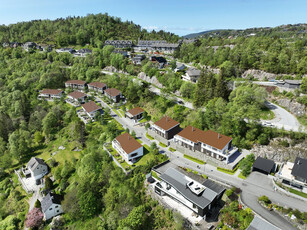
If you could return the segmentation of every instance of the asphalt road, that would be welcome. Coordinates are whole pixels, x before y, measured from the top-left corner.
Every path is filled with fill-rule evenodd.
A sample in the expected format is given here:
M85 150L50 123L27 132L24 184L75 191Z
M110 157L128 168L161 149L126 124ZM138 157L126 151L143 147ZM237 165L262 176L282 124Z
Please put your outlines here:
M296 117L286 110L279 106L270 102L266 102L267 107L274 112L275 116L275 118L271 120L267 121L269 122L274 126L278 128L284 128L285 130L302 131L303 131L300 124L296 118Z

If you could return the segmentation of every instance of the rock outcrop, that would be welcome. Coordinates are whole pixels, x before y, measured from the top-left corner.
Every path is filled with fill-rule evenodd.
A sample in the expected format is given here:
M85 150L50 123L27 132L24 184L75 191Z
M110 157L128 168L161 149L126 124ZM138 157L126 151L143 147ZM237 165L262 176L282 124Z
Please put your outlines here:
M283 99L278 99L276 100L277 104L278 104L283 107L289 111L293 114L299 117L302 116L306 115L306 106L295 101L296 100L292 100L285 98L281 98Z
M242 75L242 78L246 78L248 79L253 77L254 78L260 80L269 79L267 80L275 79L277 75L275 74L265 72L265 71L253 69L248 69L250 70L246 70Z
M288 147L284 147L279 144L278 143L278 139L276 139L271 141L270 145L265 146L261 145L256 145L251 149L251 153L253 153L256 157L259 156L270 159L274 160L276 162L284 162L289 161L294 162L295 158L298 157L307 158L307 141L305 140L304 142Z
M138 74L138 78L139 78L146 82L153 84L158 87L160 88L164 88L164 87L158 80L155 76L151 77L147 76L144 72L142 72Z

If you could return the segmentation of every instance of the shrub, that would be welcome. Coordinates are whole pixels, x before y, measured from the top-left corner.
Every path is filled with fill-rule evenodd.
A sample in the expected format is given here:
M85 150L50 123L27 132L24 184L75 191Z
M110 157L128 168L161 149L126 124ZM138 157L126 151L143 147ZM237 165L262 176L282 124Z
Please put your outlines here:
M26 227L31 228L37 228L42 225L43 219L43 215L42 211L38 208L33 208L27 215L25 223Z
M37 199L34 205L35 208L41 208L41 202Z
M258 200L259 201L266 203L264 204L267 205L271 204L271 203L270 199L266 196L262 195L264 196L259 197Z
M229 190L226 190L225 194L229 197L233 194L234 191L231 189L227 189Z

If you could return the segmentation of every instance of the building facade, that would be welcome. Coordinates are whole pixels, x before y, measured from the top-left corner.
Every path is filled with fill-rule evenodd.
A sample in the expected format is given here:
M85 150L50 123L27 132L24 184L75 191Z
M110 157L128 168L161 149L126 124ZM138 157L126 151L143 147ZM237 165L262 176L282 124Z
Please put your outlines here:
M135 108L129 110L125 113L125 117L129 118L130 119L135 121L133 122L137 122L142 119L143 119L143 115L144 111L143 109L139 107L135 107Z
M81 80L70 80L65 82L65 87L68 88L83 90L86 88L86 82Z
M165 116L151 126L151 130L158 135L163 138L167 140L169 140L173 138L179 131L180 133L180 123L174 120L169 117Z
M39 94L39 98L42 99L50 100L59 99L63 96L63 90L53 89L46 89L42 90Z
M89 90L103 94L105 89L107 89L107 85L105 83L97 82L92 82L88 84L88 88Z
M64 212L61 206L61 198L59 195L51 193L49 193L42 199L41 203L41 207L44 215L44 219L47 220L48 220Z
M112 100L113 102L117 103L121 100L122 96L121 92L118 90L114 88L109 88L105 90L104 89L105 95L105 96Z

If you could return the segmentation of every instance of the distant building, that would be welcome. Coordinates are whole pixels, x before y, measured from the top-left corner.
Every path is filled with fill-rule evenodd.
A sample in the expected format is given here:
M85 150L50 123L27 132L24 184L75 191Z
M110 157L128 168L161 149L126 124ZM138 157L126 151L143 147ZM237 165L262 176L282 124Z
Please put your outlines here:
M301 84L302 80L285 80L283 81L277 81L276 84L277 86L286 88L291 89L299 89Z
M190 70L189 68L183 76L182 74L182 80L189 81L195 83L197 82L201 74L201 70L196 69L194 68L190 68Z
M163 196L167 195L173 199L177 202L179 202L197 214L203 217L207 215L214 207L216 203L220 200L225 190L222 186L220 186L212 181L206 180L203 184L189 177L178 171L173 168L168 168L163 174L158 177L162 180L156 183L155 188L155 192L160 195Z
M82 107L84 111L90 118L94 118L97 112L99 112L101 115L103 112L103 111L101 107L97 105L94 101L89 101L91 102L88 102L82 105Z
M146 57L147 56L139 54L137 55L136 56L132 58L132 62L136 65L140 65L142 62Z
M43 159L38 158L34 157L33 156L27 164L26 169L23 169L23 174L27 177L32 177L36 180L38 180L45 176L48 172L48 167L46 163L45 163Z
M180 44L178 43L168 43L164 40L139 40L137 45L134 48L135 51L156 51L168 53L172 53L178 48Z
M97 82L92 82L88 84L88 89L92 91L98 92L102 94L105 92L103 91L107 89L107 85L105 83Z
M72 54L76 53L76 49L75 51L73 48L58 48L60 49L55 49L55 52L60 53L68 53Z
M84 49L77 50L74 54L74 56L86 57L88 55L92 54L92 50L84 48Z
M186 67L184 64L178 64L177 62L176 67L174 71L176 72L183 71L184 71Z
M42 90L39 94L39 98L42 99L51 100L56 99L60 99L63 95L63 90L53 89L46 89Z
M118 103L120 100L122 96L121 92L118 90L114 88L109 88L105 90L104 90L106 97L107 97L113 101L113 102Z
M142 119L143 119L143 115L144 111L143 109L139 107L135 107L135 108L129 110L125 113L125 117L127 117L133 120L135 121L133 122L137 122Z
M83 90L84 90L86 86L86 82L81 80L70 80L65 82L65 87L68 88Z
M61 196L56 194L50 193L49 193L42 199L41 204L42 211L44 215L44 219L47 220L48 220L64 212L61 206Z
M154 63L158 64L158 66L160 69L164 67L167 63L167 61L164 57L158 56L151 56L150 59L151 62Z
M23 44L23 48L27 51L30 49L36 49L37 44L33 42L27 42Z
M104 44L105 45L110 45L116 48L119 48L123 49L128 48L132 48L133 44L134 43L130 40L106 40Z
M126 162L131 162L133 163L142 156L143 156L143 146L138 142L128 133L125 133L115 138L112 142L112 146L122 157Z

